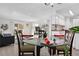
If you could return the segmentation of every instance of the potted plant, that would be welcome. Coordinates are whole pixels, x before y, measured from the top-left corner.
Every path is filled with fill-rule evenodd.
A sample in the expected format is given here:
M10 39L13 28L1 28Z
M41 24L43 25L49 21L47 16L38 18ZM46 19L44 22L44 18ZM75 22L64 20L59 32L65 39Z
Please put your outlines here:
M74 48L79 49L79 26L73 26L75 27L71 27L70 30L74 32L75 32L74 40L73 43L73 47L76 47Z
M75 27L71 27L70 30L76 33L79 33L79 26L73 26Z
M69 29L69 30L76 33L75 35L75 39L78 39L79 36L79 26L75 26L70 28ZM70 55L68 53L68 49L66 44L64 45L65 49L64 47L65 52L65 56L66 56ZM78 42L79 40L76 41ZM76 43L76 42L75 41L75 43Z

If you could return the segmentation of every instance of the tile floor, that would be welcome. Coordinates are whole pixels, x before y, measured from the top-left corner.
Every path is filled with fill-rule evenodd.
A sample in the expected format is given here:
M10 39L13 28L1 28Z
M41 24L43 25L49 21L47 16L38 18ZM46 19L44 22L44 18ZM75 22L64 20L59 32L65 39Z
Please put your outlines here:
M18 51L17 44L13 44L15 45L11 44L13 45L2 47L0 47L0 56L18 56L18 52L17 49ZM49 56L48 49L44 47L41 49L40 55L43 56ZM73 49L73 51L72 55L75 56L79 56L79 50Z

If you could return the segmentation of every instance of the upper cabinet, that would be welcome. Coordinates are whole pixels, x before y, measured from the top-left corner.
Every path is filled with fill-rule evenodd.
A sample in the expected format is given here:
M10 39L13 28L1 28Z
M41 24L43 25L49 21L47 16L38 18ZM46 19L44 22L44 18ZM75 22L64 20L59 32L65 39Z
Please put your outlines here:
M64 31L65 30L65 26L64 25L56 24L52 24L51 29L51 31ZM41 28L43 28L47 31L49 27L49 25L45 24L41 26L43 27Z
M63 31L65 27L64 25L56 24L52 24L51 28L52 26L51 30L54 31Z

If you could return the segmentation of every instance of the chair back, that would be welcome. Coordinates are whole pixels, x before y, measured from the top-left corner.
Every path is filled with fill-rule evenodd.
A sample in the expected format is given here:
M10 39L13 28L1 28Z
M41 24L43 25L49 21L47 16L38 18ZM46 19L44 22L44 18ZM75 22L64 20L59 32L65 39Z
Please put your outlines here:
M18 30L18 34L21 40L23 40L23 35L22 30Z
M46 38L47 37L47 33L45 31L43 34L43 38Z
M65 42L69 45L67 45L70 49L71 52L72 50L73 42L75 33L69 30L65 30Z
M15 30L16 35L18 43L18 47L19 53L21 51L22 41L20 38L19 34L17 30Z

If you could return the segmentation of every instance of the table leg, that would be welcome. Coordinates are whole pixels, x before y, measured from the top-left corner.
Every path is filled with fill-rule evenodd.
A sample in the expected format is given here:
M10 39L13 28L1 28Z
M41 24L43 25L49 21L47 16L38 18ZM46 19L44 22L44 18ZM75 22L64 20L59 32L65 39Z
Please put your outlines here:
M51 47L50 49L49 47L49 51L50 57L52 53L51 53L53 49L53 55L57 54L56 53L56 47Z
M57 54L56 53L56 47L53 47L53 55Z
M37 56L40 56L40 46L37 46L37 51L36 49L37 53Z
M37 56L37 46L35 46L35 56Z
M44 46L36 46L37 51L36 49L37 54L35 55L40 56L40 49Z
M51 57L51 48L47 48L49 49L49 53Z

